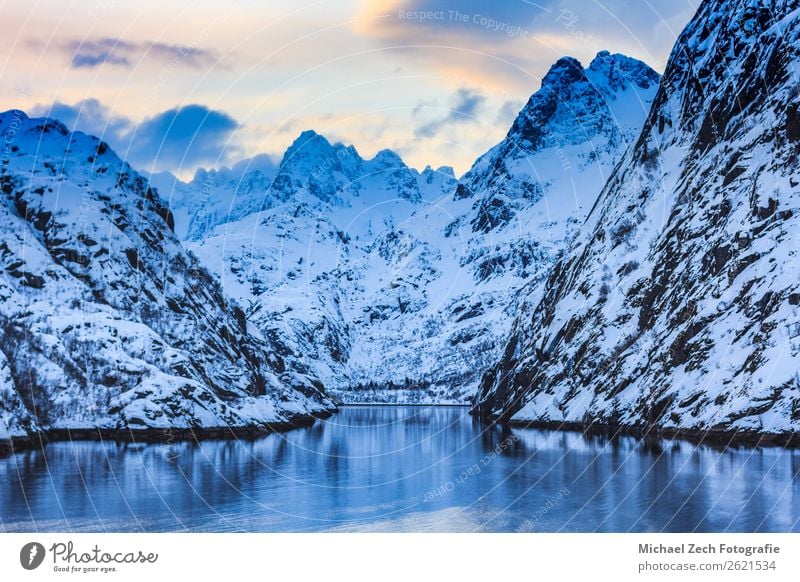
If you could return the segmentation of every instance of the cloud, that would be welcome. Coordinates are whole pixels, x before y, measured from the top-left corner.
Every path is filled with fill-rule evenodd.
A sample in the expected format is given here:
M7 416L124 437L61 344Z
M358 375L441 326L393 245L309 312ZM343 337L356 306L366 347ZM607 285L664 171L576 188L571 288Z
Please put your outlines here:
M56 102L49 106L36 105L31 111L32 116L48 116L59 120L72 129L95 135L109 143L119 156L138 168L155 171L171 171L185 174L202 165L216 165L227 162L240 151L228 144L230 137L241 125L228 114L195 104L166 110L137 124L127 117L114 115L112 111L95 99L87 99L72 105Z
M31 115L35 117L49 117L57 119L73 130L82 131L88 134L94 135L112 144L119 143L119 138L129 132L132 126L131 121L124 117L114 116L110 109L103 105L97 99L89 98L72 105L56 102L49 106L37 105L31 109Z
M502 127L510 126L511 124L516 118L524 105L524 102L520 100L510 99L505 101L498 111L495 121L495 125Z
M166 111L146 120L137 126L130 135L130 153L128 158L132 163L152 166L155 170L168 169L184 171L188 167L194 167L201 164L216 164L228 158L233 152L227 145L230 136L239 126L235 119L222 112L211 110L201 105L190 105Z
M70 66L75 69L95 68L105 64L131 68L147 58L176 66L181 66L198 69L214 65L218 60L216 55L211 51L195 47L154 42L131 42L116 38L103 38L95 40L72 40L64 42L60 45L62 52L70 58Z
M543 3L521 1L489 2L482 0L461 0L456 3L451 0L372 0L363 3L362 16L356 31L366 35L394 41L423 41L442 40L442 36L478 37L496 42L515 37L526 36L529 28L540 14L549 10Z
M355 30L359 34L394 43L401 42L411 43L435 41L470 43L479 42L483 48L530 38L542 33L562 33L576 41L575 31L605 39L624 37L645 47L658 45L658 51L665 39L653 38L653 33L666 27L671 30L671 41L697 9L697 0L651 0L637 9L631 9L630 0L605 0L601 2L587 2L583 0L520 0L500 2L487 2L483 0L461 0L457 3L450 0L362 0L360 18L356 21Z
M486 100L485 96L474 90L467 88L460 88L453 97L451 107L447 115L424 124L419 127L415 130L415 136L419 138L429 138L434 136L446 127L454 125L474 122L479 111Z
M479 85L488 92L507 91L514 97L538 88L537 81L558 58L567 55L589 61L598 51L606 49L641 59L657 69L663 68L666 57L680 31L696 10L697 0L649 0L632 7L630 0L604 0L600 3L581 0L510 0L502 2L433 0L361 0L361 9L353 27L355 34L368 39L405 63L412 63L460 80L462 84Z

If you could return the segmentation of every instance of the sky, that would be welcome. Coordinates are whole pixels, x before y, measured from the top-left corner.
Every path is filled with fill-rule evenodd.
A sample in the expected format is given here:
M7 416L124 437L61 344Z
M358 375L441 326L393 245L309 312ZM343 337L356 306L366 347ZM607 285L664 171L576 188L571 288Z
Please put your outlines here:
M367 158L384 148L394 149L414 168L452 166L460 176L484 152L501 140L551 64L564 55L577 57L586 67L599 50L623 53L643 60L661 73L677 36L696 10L699 0L245 0L180 2L173 0L0 0L0 110L20 108L32 115L56 117L71 127L101 136L137 168L147 171L170 171L186 179L199 167L218 167L263 152L277 160L303 130L313 129L331 140L353 145Z

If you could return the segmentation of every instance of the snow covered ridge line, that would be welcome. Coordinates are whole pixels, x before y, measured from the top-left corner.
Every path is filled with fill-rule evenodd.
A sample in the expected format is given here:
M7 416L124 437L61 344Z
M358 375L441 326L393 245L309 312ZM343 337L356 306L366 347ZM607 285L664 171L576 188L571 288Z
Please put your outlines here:
M59 122L48 119L30 119L16 111L0 114L0 134L9 147L0 167L0 440L5 443L95 431L102 435L133 433L150 437L164 431L176 434L215 435L229 430L246 432L297 426L335 409L317 378L296 366L288 365L275 341L248 324L242 308L225 296L220 285L182 245L173 231L174 216L146 181L99 139L79 132L71 133Z
M571 249L556 265L532 307L519 314L501 359L483 379L475 408L477 413L515 423L618 427L626 431L702 435L783 442L796 439L800 426L800 180L800 118L796 101L800 90L800 0L706 0L676 43L643 132L614 171Z

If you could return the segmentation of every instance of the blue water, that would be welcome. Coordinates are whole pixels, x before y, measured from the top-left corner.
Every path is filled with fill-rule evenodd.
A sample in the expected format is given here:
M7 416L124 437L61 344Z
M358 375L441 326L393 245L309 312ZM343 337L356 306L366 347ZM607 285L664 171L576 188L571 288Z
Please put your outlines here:
M91 442L51 443L42 451L29 451L0 460L0 531L530 531L800 531L800 453L777 448L717 450L684 442L645 442L630 438L610 440L570 433L523 429L488 428L468 415L464 407L347 407L333 417L307 428L254 440L142 445Z

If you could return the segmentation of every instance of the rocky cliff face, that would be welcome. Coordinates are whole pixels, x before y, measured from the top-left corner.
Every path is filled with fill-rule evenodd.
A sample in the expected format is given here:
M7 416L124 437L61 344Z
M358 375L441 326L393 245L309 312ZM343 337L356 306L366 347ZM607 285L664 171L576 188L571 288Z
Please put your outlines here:
M502 358L485 377L476 404L481 413L520 421L583 422L594 420L620 426L698 429L732 429L775 432L800 430L800 284L797 277L800 266L800 178L798 172L800 121L798 114L800 43L800 4L795 0L706 0L677 42L643 131L611 176L574 245L549 275L542 290L524 300Z
M149 184L96 138L68 131L57 121L27 118L22 112L12 111L0 115L0 131L5 143L0 176L0 439L30 435L44 429L103 429L114 430L166 428L198 429L285 426L332 408L310 377L286 365L271 342L248 323L242 309L225 297L219 284L181 245L173 231L173 215Z

